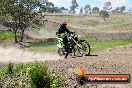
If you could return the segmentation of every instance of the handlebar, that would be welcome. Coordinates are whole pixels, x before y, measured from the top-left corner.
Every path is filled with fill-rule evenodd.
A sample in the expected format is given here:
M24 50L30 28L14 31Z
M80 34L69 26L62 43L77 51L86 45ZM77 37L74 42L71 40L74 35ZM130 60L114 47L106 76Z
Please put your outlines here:
M67 36L71 37L75 36L75 32L71 32L69 33L67 35L67 33L55 34L58 36Z

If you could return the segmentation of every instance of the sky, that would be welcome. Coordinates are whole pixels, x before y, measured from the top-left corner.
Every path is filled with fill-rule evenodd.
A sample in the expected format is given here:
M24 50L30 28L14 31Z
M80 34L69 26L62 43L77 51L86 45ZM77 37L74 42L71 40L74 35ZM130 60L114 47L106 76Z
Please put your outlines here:
M110 1L112 4L113 9L117 7L119 7L125 5L128 11L131 7L132 9L132 0L76 0L79 5L78 11L81 7L84 7L84 5L89 4L93 7L98 6L101 10L103 8L103 4L108 1ZM61 7L65 7L69 9L70 5L71 7L71 1L73 0L47 0L54 3L56 5L54 6Z

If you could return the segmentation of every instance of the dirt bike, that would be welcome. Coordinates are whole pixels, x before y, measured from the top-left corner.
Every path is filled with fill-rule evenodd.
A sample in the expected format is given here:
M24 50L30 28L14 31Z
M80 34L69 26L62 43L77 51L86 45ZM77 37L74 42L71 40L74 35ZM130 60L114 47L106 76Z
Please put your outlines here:
M91 47L90 49L90 44L85 40L81 40L78 38L79 37L75 35L75 32L70 32L68 38L67 50L68 50L70 55L73 56L78 56L79 53L82 57L83 56L86 55L84 56L90 55ZM60 56L66 55L66 51L64 47L65 47L63 41L62 37L60 36L62 35L58 35L57 41L58 53ZM78 55L77 53L78 51Z

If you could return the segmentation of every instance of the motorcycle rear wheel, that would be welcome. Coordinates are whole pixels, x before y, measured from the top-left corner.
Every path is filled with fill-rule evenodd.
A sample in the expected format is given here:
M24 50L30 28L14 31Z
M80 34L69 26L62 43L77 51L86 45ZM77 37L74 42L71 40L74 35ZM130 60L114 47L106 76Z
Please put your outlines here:
M58 52L59 56L64 56L65 54L65 50L61 48L58 48Z

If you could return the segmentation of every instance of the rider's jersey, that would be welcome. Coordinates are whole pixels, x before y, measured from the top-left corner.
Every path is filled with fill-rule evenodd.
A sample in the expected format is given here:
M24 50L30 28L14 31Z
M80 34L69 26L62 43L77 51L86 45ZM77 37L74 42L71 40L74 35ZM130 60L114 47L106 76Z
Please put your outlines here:
M58 34L67 33L65 32L70 33L70 32L65 26L61 25L57 32L57 34Z

